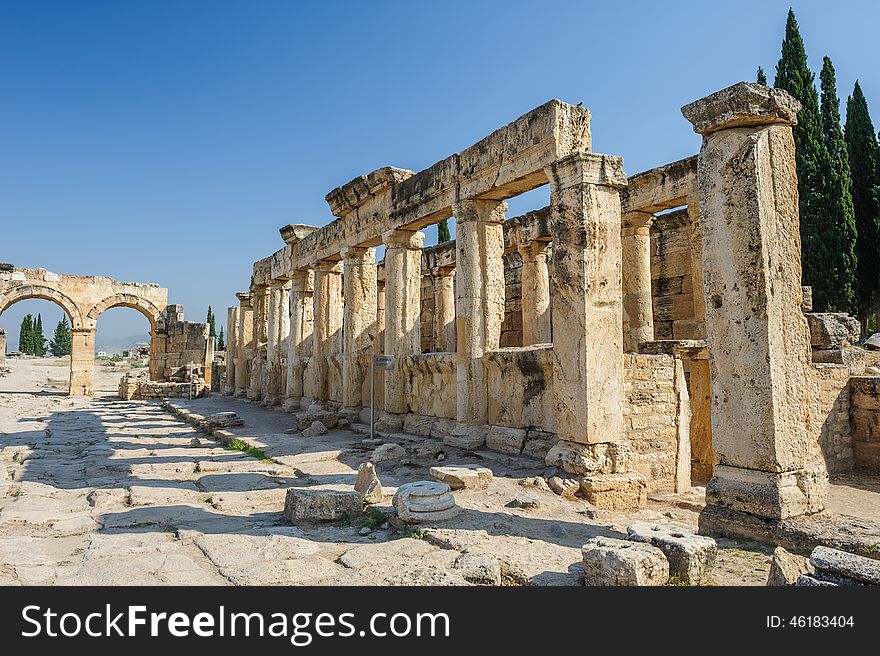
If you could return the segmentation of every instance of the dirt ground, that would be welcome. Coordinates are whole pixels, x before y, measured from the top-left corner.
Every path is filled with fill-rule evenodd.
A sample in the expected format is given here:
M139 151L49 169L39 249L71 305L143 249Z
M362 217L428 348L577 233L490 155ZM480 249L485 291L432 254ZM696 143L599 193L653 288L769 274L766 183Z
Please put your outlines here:
M219 395L181 403L200 414L234 410L246 424L231 430L243 441L263 451L269 459L259 459L229 449L169 414L156 403L117 400L114 389L125 368L96 365L95 398L67 398L67 360L6 360L12 371L0 383L0 584L218 584L343 584L348 585L469 584L455 560L464 552L497 558L506 585L577 585L582 573L580 546L593 535L623 537L633 521L655 521L695 530L703 501L701 487L689 494L652 499L646 509L628 513L596 510L583 501L569 501L541 489L519 484L526 478L548 474L539 462L487 451L465 452L433 440L394 438L409 449L411 458L379 471L386 497L372 517L344 525L292 526L281 516L287 488L297 485L352 489L358 465L372 454L361 433L340 429L312 439L286 432L295 425L292 415ZM443 464L478 463L493 470L495 479L487 490L459 490L454 495L463 512L454 519L413 533L384 520L395 487L407 481L430 479L428 468L442 459ZM764 585L768 575L771 547L722 539L713 577L718 585ZM829 497L829 510L862 517L880 519L880 480L850 475L834 480ZM521 493L536 497L540 506L527 510L508 506Z

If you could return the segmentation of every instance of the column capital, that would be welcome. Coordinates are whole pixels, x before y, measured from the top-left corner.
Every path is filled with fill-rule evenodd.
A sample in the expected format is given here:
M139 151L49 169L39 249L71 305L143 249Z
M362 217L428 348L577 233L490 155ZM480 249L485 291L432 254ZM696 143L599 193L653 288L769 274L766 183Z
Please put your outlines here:
M516 249L524 261L534 261L540 258L546 258L548 254L549 242L541 240L527 240L523 239L516 242Z
M350 263L353 265L362 265L375 264L375 248L371 247L357 246L348 246L341 249L340 253L343 259L346 264Z
M801 103L783 89L772 88L756 83L741 82L686 105L681 110L684 117L693 124L694 131L705 136L717 131L740 127L756 127L766 125L779 124L792 126L797 124L797 114L801 107Z
M507 203L503 201L493 200L471 199L463 199L453 204L453 212L456 223L471 222L481 222L503 224L508 207Z
M401 229L393 229L383 233L383 243L389 248L401 248L409 250L421 250L424 244L425 234L420 231L416 231Z
M626 186L628 182L627 177L623 169L623 158L618 156L581 152L575 152L551 163L544 169L552 188L562 190L583 184L597 185L620 189Z
M291 291L304 292L309 292L313 291L314 282L313 271L306 269L299 269L291 272Z
M622 217L622 226L624 229L629 228L650 228L656 217L654 214L642 211L631 211L623 214Z
M447 266L435 266L430 268L430 275L435 278L442 278L453 277L455 273L455 265L449 265Z
M240 303L240 306L244 307L246 306L250 306L252 299L252 295L248 292L239 292L235 294Z
M341 274L341 260L336 260L322 259L316 261L313 265L313 271L331 274Z

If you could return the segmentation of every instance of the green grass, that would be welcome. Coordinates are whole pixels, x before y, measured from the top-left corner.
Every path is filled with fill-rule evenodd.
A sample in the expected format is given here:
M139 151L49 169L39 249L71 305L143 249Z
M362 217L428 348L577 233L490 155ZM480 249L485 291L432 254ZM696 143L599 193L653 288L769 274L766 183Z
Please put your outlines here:
M263 450L254 447L239 439L234 439L226 445L227 448L244 453L260 460L267 461L272 461Z
M373 530L375 530L379 528L389 520L387 514L374 507L369 504L365 504L365 515L358 521L357 526L359 528L367 527Z
M878 546L875 542L875 544L868 545L863 548L864 553L868 556L870 556L874 554L878 551Z
M17 497L20 496L21 492L21 488L17 486L15 486L10 488L7 494L7 496L13 497Z

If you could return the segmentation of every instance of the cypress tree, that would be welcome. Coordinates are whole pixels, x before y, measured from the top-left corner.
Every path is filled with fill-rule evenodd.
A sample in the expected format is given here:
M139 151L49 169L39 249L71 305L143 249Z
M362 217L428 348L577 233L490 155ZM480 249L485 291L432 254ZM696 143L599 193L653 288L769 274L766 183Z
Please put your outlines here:
M825 56L820 74L821 92L821 114L825 149L820 169L823 186L822 193L825 210L824 217L829 245L827 267L828 278L824 281L825 310L858 314L857 291L857 264L856 245L857 237L851 187L849 159L840 119L839 99L837 95L835 70L830 58Z
M224 330L225 329L221 326L219 334L217 338L217 343L216 347L218 351L225 351L226 349Z
M793 134L796 148L796 166L798 179L800 224L802 248L803 283L813 287L814 305L818 311L825 309L829 301L829 290L824 282L830 277L827 269L829 244L824 233L827 221L823 215L825 210L822 195L822 185L820 169L821 159L825 157L818 94L814 85L814 76L808 67L807 57L794 12L790 9L788 15L781 55L776 71L774 86L786 90L799 100L802 106Z
M213 312L211 307L209 304L207 314L207 318L206 322L208 323L209 327L209 336L214 337L216 336L215 327L215 320Z
M760 65L757 69L757 82L765 86L767 85L767 80L766 75L762 67Z
M451 236L448 224L448 219L444 219L438 223L438 243L443 243L451 241Z
M28 354L32 354L32 346L33 320L32 315L28 314L22 319L20 328L19 341L19 345L18 349L21 353Z
M50 341L49 348L52 355L58 357L70 355L72 346L72 335L69 323L67 317L63 316L56 326L52 340Z
M859 315L862 322L863 333L867 333L867 322L873 308L877 311L875 326L880 329L880 170L880 149L865 97L857 80L852 95L847 99L845 133L845 139L849 158L852 182L852 195L857 231L858 281L858 293Z
M34 355L40 357L44 356L46 351L45 348L46 340L43 332L41 314L38 313L37 319L33 329L33 345Z

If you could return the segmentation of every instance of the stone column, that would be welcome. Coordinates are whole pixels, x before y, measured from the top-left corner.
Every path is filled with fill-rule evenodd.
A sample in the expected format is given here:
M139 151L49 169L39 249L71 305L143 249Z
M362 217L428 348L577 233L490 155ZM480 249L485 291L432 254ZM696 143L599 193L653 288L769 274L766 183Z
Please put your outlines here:
M645 212L635 211L624 214L621 235L622 257L623 325L624 352L638 352L639 342L653 341L654 337L651 277L651 249L650 228L655 215Z
M456 291L457 385L457 421L466 427L486 424L488 396L486 370L482 359L485 352L499 347L501 328L504 316L505 291L503 261L503 226L507 203L490 200L464 200L453 206L456 223Z
M263 405L272 406L281 404L286 381L282 379L282 346L287 338L289 331L289 284L285 281L274 281L270 287L268 317L268 332L266 366L266 372L263 383Z
M247 398L253 400L259 400L263 397L265 371L266 367L269 319L268 318L270 291L269 285L255 285L252 294L253 318L253 351L250 375L250 383Z
M784 91L742 82L682 108L682 112L704 138L698 161L706 314L713 397L711 412L713 444L718 462L707 490L707 506L700 519L701 529L737 533L737 527L754 523L754 516L777 520L822 510L827 486L827 475L816 438L810 436L809 380L811 351L809 333L801 307L802 296L797 177L792 129L800 103Z
M95 328L72 328L72 334L69 395L74 396L93 396L93 377L95 346Z
M551 342L550 286L547 261L548 253L548 242L536 240L522 240L517 243L517 249L521 257L523 265L521 271L522 342L522 346L527 346Z
M340 285L341 281L341 261L321 260L314 265L314 275L312 357L308 371L312 377L310 388L316 402L327 403L330 399L329 358L334 340L338 340L342 325L342 301Z
M371 354L376 327L377 283L377 269L375 259L375 248L349 247L342 250L343 264L343 296L344 300L343 335L343 364L342 373L343 395L343 410L352 410L352 418L357 417L357 411L363 405L364 387L369 375Z
M242 292L235 295L240 300L239 317L239 326L237 334L235 377L235 397L246 397L250 384L250 375L249 370L250 362L253 356L253 314L251 293Z
M432 268L432 275L434 298L433 328L435 341L435 351L442 352L455 352L455 304L454 281L455 268L450 266Z
M294 412L301 410L300 400L304 396L303 379L307 350L312 333L313 291L313 275L311 271L302 270L294 273L291 281L289 302L290 310L290 326L288 342L286 394L287 399L284 404L284 410Z
M227 314L226 339L226 378L223 391L224 395L233 395L235 391L236 361L237 357L238 339L239 319L240 309L237 307L229 307Z
M554 319L553 350L553 404L556 429L560 440L547 455L547 463L561 466L568 472L585 475L622 473L626 471L625 450L620 444L623 438L623 325L621 263L621 214L618 190L628 183L619 157L587 153L574 153L551 164L546 170L551 186L550 222L554 246L552 271L554 287L552 310Z
M405 373L401 361L408 356L421 353L419 328L421 283L421 251L424 241L424 233L405 230L393 230L385 233L383 240L386 246L385 263L385 298L387 310L385 314L385 354L396 356L396 366L384 374L384 410L392 414L402 414L408 411Z
M384 280L377 280L377 287L376 316L376 334L373 345L373 353L377 355L384 354L385 342L385 284ZM380 370L374 372L374 386L375 408L384 408L384 371ZM361 421L368 424L368 419L366 420L362 416ZM365 417L369 418L369 412L367 412Z
M694 334L694 339L706 339L705 319L706 313L706 307L704 291L704 275L703 250L700 223L700 204L699 195L688 196L687 205L688 217L691 223L691 257L692 285L694 304L694 319L696 323Z

